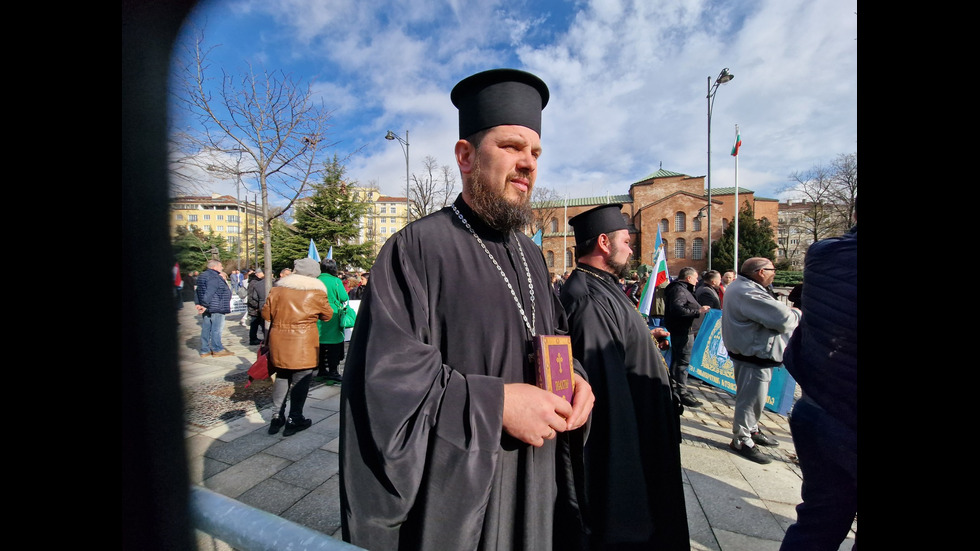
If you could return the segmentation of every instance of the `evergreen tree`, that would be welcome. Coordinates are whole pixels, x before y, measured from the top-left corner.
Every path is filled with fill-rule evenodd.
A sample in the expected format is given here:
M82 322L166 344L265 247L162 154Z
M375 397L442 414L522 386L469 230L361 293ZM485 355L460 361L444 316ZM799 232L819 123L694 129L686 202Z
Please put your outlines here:
M295 222L296 233L303 243L304 257L309 245L309 239L313 240L322 258L326 257L332 245L333 257L340 269L348 267L359 267L367 270L373 261L371 257L374 245L370 242L362 244L353 243L359 235L359 221L366 211L367 205L353 199L350 189L357 183L344 180L345 169L336 156L327 164L323 183L314 186L314 193L300 206L296 209Z
M777 244L775 240L775 232L769 219L755 220L751 206L747 200L739 212L738 229L738 259L740 263L751 257L763 257L773 260L777 249ZM738 271L738 267L734 267L734 256L735 226L732 222L724 231L721 239L712 244L712 269L720 271L733 270Z
M204 271L208 260L212 258L213 250L217 249L219 258L226 266L230 270L236 254L229 250L226 239L212 230L206 235L197 227L190 230L184 227L178 226L175 235L172 240L173 253L181 267L182 271L188 272L193 270Z
M182 270L187 272L195 270L202 271L205 269L207 260L210 258L209 248L205 242L205 237L201 231L196 228L189 230L181 225L176 228L176 234L172 239L172 246L174 255Z
M272 242L272 265L273 274L277 277L283 268L293 268L295 260L308 256L309 239L302 236L297 231L286 224L280 217L270 222L270 234Z

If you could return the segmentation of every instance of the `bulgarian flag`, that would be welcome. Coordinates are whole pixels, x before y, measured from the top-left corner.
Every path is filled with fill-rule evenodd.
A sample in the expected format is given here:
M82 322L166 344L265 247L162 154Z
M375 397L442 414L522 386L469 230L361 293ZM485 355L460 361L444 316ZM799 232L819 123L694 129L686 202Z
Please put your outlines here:
M737 129L736 139L731 152L731 156L737 156L742 143L740 138L740 134Z
M656 247L654 255L654 271L648 279L641 294L640 302L637 307L638 311L645 317L649 317L656 288L669 279L669 277L661 233L659 223L657 227L656 243Z

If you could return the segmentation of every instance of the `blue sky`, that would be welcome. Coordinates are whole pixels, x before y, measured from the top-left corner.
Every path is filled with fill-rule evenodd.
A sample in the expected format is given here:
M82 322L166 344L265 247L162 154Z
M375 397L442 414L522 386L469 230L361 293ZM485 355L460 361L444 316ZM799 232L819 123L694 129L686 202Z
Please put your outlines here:
M403 137L409 130L411 172L421 172L425 155L454 167L453 146L457 138L457 113L448 96L455 82L475 72L496 67L514 67L535 73L548 84L552 99L543 112L542 146L537 184L573 198L626 193L630 185L661 168L694 176L707 175L707 86L726 66L736 78L718 88L711 119L711 188L735 186L735 159L730 154L738 124L743 142L738 159L737 184L763 197L782 198L791 174L857 151L857 0L775 0L747 1L689 0L401 0L203 0L187 20L184 30L203 29L214 66L239 75L250 65L258 69L283 70L301 83L311 83L333 114L330 137L340 158L350 155L346 175L364 185L373 184L389 195L405 195L405 156L400 146L383 138L389 129ZM234 195L235 183L214 182L210 190Z

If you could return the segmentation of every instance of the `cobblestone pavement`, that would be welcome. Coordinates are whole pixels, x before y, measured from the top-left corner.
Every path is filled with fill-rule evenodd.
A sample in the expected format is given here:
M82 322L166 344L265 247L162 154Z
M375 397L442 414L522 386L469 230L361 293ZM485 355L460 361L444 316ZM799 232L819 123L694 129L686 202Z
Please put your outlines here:
M216 377L202 381L197 381L183 389L185 420L187 424L200 429L207 429L219 423L230 421L272 405L271 385L255 382L247 389L243 387L247 381L247 373L243 371L231 375Z
M697 408L686 408L681 418L682 440L683 444L707 448L727 447L727 440L731 439L732 422L734 409L735 396L726 391L691 376L688 381L692 392L704 404ZM786 464L802 479L802 475L791 437L788 417L765 409L759 423L765 433L774 435L780 442L780 446L776 448L759 447L761 451L775 460L780 460ZM801 388L797 384L794 395L794 403L801 395ZM723 430L720 438L718 432L719 428Z
M185 420L186 425L197 430L202 430L243 417L266 408L272 405L271 381L254 381L248 388L244 388L248 380L247 369L257 355L258 346L248 346L248 328L240 325L242 314L230 314L226 318L222 341L225 346L240 356L236 369L219 370L213 374L182 379ZM226 359L199 359L198 348L200 341L200 316L194 315L193 303L185 302L185 306L178 314L181 323L178 331L182 361L216 363ZM313 381L310 389L318 387L325 383Z

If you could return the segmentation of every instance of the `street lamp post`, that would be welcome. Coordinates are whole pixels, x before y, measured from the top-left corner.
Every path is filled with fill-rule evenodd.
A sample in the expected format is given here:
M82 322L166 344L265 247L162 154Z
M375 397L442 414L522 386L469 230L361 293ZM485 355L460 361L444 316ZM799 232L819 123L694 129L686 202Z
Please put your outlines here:
M694 219L699 222L706 217L705 211L708 210L709 205L705 205L699 209ZM708 229L708 238L710 243L710 226ZM709 259L708 266L707 270L710 270L710 256Z
M249 227L248 212L248 191L246 188L245 203L244 213L245 233L245 242L244 242L246 266L247 268L251 266L250 259L250 248L248 242L248 233Z
M243 151L239 149L239 156L236 165L236 226L237 230L236 243L237 268L241 272L241 254L242 250L241 237L241 214L242 212L240 200L241 174L240 167ZM246 266L248 263L246 259Z
M409 182L409 131L406 129L406 136L404 140L389 130L384 138L387 140L397 140L402 147L405 156L406 164L406 205L407 211L406 216L407 224L410 220L411 213L410 210Z
M254 215L253 218L254 239L255 261L257 267L259 264L259 245L258 232L259 228L258 223L258 195L257 191L254 195L253 210ZM270 273L269 281L271 281L272 274ZM247 202L247 193L246 195L246 204Z
M707 206L707 220L708 226L707 269L711 270L711 255L712 251L711 242L712 229L711 220L711 203L712 199L711 194L711 119L714 100L718 87L722 84L726 83L734 78L728 68L724 68L720 73L712 87L710 75L707 79L708 90L707 97L707 196L708 203ZM736 206L736 217L737 215L737 204Z

